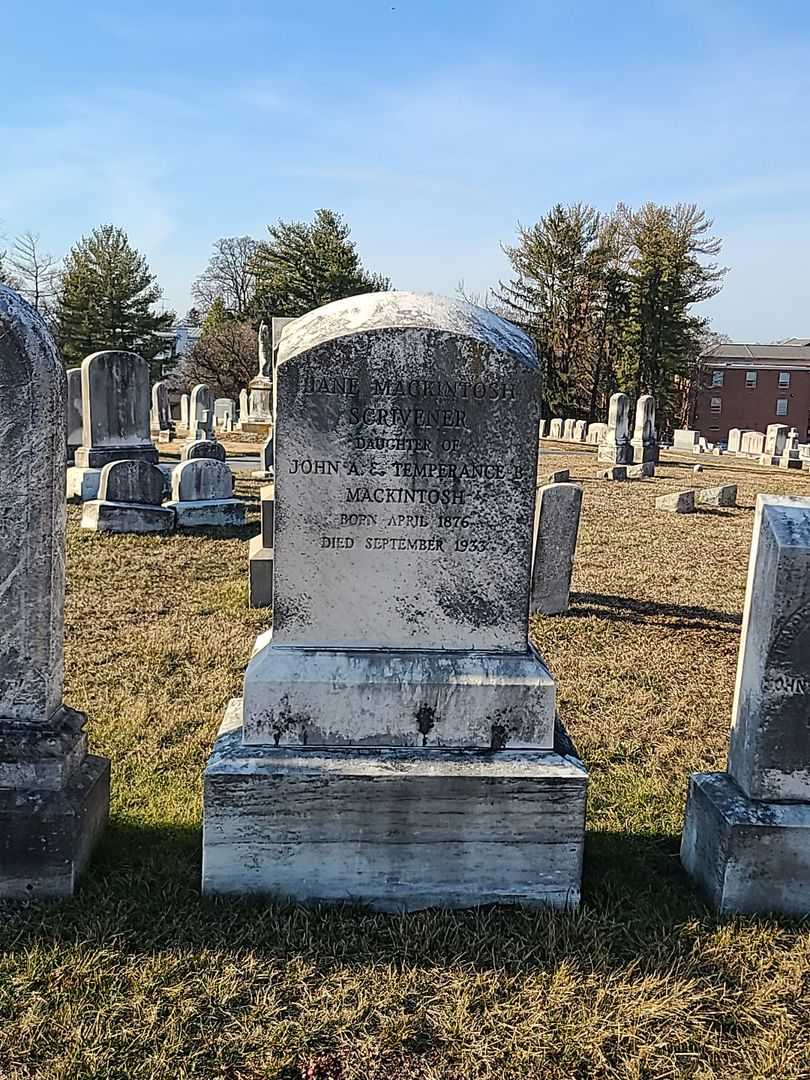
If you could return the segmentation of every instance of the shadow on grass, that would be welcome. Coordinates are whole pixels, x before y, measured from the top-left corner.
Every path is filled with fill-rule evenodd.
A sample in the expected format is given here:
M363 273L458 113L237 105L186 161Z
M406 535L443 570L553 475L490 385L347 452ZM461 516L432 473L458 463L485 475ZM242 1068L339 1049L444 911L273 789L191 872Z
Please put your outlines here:
M653 619L667 618L675 621L670 624L673 628L694 629L710 629L727 632L736 632L742 621L741 615L698 606L655 602L608 594L586 593L571 593L571 606L564 617L573 618L595 617L610 620L643 624Z
M590 969L607 971L638 962L648 971L665 970L692 948L696 920L710 930L716 923L693 890L678 860L678 836L591 831L587 833L583 901L578 912L556 912L541 908L492 906L469 910L428 910L403 914L378 914L360 906L293 906L267 898L209 898L200 896L201 829L190 826L164 826L112 821L75 898L63 902L4 906L0 923L0 941L15 951L33 947L114 948L128 955L180 949L214 954L234 955L239 949L282 961L306 961L322 972L349 965L438 966L522 972L556 965L567 959Z

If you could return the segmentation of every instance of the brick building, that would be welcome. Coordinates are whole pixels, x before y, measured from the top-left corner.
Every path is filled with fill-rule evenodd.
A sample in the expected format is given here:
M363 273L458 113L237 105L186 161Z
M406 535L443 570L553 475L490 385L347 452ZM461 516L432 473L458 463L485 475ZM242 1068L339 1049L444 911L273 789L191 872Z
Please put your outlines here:
M810 339L791 339L775 345L741 344L717 344L701 355L701 383L695 399L692 425L710 442L726 442L730 428L750 429L764 432L769 424L781 423L797 429L801 442L806 441L810 424Z

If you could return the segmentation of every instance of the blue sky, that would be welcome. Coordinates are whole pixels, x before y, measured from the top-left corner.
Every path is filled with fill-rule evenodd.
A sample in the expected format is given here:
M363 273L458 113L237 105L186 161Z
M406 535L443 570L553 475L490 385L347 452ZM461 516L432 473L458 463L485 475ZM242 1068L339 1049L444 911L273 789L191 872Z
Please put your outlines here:
M587 201L606 210L620 201L696 201L707 209L724 244L722 261L731 268L723 293L704 308L718 331L749 341L810 334L810 6L802 0L670 0L577 2L372 0L218 3L13 3L3 16L3 108L0 117L0 229L7 237L30 227L56 255L98 223L122 224L157 273L168 304L182 313L190 303L189 287L218 236L264 233L269 221L306 218L323 205L345 213L367 266L390 275L396 288L453 293L461 280L469 292L481 292L509 271L499 245L514 238L516 222L532 223L555 202Z

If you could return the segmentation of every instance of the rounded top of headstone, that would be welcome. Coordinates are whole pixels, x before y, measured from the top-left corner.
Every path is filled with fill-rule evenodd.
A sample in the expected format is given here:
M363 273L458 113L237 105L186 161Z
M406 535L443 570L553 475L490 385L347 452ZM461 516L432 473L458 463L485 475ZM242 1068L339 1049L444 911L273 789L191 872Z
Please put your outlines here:
M186 445L181 452L181 457L183 461L189 460L206 459L211 459L223 462L226 460L226 454L225 447L217 441L200 439Z
M465 301L436 295L392 291L357 295L333 302L316 309L288 324L280 341L278 352L278 364L328 341L376 330L395 329L431 329L478 340L492 349L515 356L529 369L538 369L539 365L534 344L522 330L495 314Z
M122 365L126 366L137 365L144 365L148 363L140 354L123 350L101 350L88 355L82 361L82 371L104 364L105 366Z
M127 460L112 461L102 468L99 485L98 500L125 503L134 503L159 506L162 501L164 486L164 477L162 472L157 466L142 460Z
M0 285L0 356L2 360L2 370L0 376L4 385L21 385L46 375L51 377L56 373L59 377L55 382L62 383L64 371L51 335L43 319L17 292L6 286Z
M180 502L231 499L233 496L233 478L230 468L226 463L217 460L201 458L184 461L172 471L172 499Z
M192 388L191 397L194 400L198 399L202 396L206 396L212 399L212 395L210 389L207 384L197 384Z

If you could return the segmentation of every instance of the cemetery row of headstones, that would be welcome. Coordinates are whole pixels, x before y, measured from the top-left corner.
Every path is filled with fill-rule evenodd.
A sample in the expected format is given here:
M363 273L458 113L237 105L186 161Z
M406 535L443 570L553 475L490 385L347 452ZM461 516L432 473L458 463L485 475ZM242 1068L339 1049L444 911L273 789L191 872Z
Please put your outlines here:
M557 520L578 511L581 494L573 485L551 485L536 505L538 364L532 341L503 319L461 301L392 292L353 297L311 312L282 338L276 369L276 460L272 629L257 639L240 696L229 703L205 773L202 888L206 894L266 893L304 902L359 902L384 911L506 902L571 907L579 903L588 774L556 718L556 683L528 638L535 512L540 514L539 543L553 546ZM107 815L110 763L87 755L82 716L62 704L62 619L65 541L62 431L65 383L58 356L42 319L8 289L0 289L1 406L16 422L0 424L5 543L0 551L6 606L0 686L0 894L25 898L70 894ZM805 720L810 671L810 500L759 496L747 590L728 772L691 778L682 847L682 862L721 911L810 912L810 730ZM112 470L107 485L129 482Z
M541 420L539 426L539 438L578 442L597 446L597 461L614 466L649 465L653 467L638 475L652 475L659 458L659 452L655 423L655 402L652 395L641 395L636 404L634 428L630 431L630 398L622 393L611 395L607 423L588 423L583 420L554 418L549 421Z
M768 426L765 433L749 429L730 428L725 448L708 442L697 431L689 429L676 429L673 435L673 449L695 453L732 454L755 461L763 465L778 466L787 469L810 468L810 443L800 444L798 429L777 423Z

